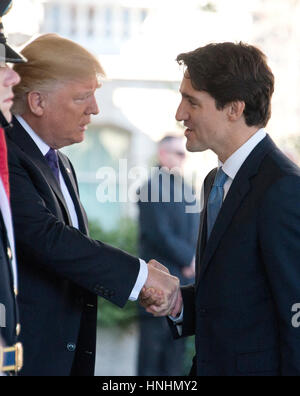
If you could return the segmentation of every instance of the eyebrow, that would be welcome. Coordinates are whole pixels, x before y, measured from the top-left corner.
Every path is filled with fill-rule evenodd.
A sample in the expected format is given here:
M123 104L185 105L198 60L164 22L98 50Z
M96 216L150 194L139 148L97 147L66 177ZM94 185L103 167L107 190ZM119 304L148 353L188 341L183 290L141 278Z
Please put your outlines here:
M187 98L185 99L189 99L195 102L199 103L199 100L195 97L187 94L183 92L181 92L182 97Z

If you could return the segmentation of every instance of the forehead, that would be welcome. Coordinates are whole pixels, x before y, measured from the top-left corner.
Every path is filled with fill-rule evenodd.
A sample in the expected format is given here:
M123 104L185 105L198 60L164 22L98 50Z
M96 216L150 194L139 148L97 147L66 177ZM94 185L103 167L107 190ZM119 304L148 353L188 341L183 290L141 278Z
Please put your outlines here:
M194 94L194 95L200 92L202 92L194 89L192 85L191 80L190 78L184 77L182 80L180 87L180 90L181 94L191 95Z
M80 80L73 80L62 82L62 83L58 85L57 91L62 92L60 93L70 94L78 92L93 92L97 89L101 87L97 78L98 77L90 77L92 78L88 78Z
M190 99L192 99L197 102L203 102L203 101L207 102L211 102L215 103L215 99L206 91L202 90L197 90L192 86L191 79L184 77L181 84L180 88L180 92L183 98Z

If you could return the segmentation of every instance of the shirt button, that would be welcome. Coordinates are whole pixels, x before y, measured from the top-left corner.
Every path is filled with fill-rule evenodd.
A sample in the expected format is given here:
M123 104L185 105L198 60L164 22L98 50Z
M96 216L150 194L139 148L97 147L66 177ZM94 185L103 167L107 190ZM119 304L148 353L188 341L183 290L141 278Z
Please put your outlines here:
M74 352L76 348L76 345L73 343L68 343L67 346L67 350L70 352Z

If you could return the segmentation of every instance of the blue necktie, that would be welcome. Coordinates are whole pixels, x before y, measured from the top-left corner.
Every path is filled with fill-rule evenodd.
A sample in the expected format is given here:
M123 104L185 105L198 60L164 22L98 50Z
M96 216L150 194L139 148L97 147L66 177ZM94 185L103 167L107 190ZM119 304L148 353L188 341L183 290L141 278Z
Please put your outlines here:
M51 148L50 148L48 152L45 156L45 158L47 161L52 171L58 182L59 183L60 183L59 176L59 163L57 154L55 150Z
M219 168L216 175L208 200L207 209L207 241L209 238L212 230L220 210L223 202L224 192L224 185L228 177L221 168Z

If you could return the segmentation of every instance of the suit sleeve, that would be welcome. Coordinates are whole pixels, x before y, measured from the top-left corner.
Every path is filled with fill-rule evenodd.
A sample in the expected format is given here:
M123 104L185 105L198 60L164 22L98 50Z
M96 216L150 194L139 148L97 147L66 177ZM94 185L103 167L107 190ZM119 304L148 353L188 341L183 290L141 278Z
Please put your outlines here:
M294 310L295 304L300 304L300 178L295 176L289 176L281 179L273 185L264 199L259 219L261 250L265 267L277 310L280 335L281 370L283 376L293 375L300 376L300 327L295 325L293 318L295 314Z
M96 294L102 296L103 289L111 290L109 295L103 296L113 303L121 307L125 305L135 284L140 268L139 260L120 250L98 241L92 240L76 229L67 225L61 221L48 209L53 201L53 192L44 180L42 191L41 183L34 171L23 165L23 160L10 151L9 159L11 192L11 201L15 233L19 259L19 265L37 265L48 271L55 273ZM22 263L22 258L26 257L26 262Z
M156 251L161 251L161 256L166 256L179 267L183 268L190 265L195 254L195 246L178 237L169 223L169 219L172 214L172 207L167 208L168 203L157 202L153 203L149 202L147 203L139 203L140 215L140 222L141 232L153 246L155 246ZM187 214L187 216L192 216L191 214Z
M179 335L176 324L168 318L168 322L173 336L176 339L195 335L196 328L195 327L195 288L193 284L188 286L183 286L181 289L183 299L184 311L182 329L182 333L183 334Z

